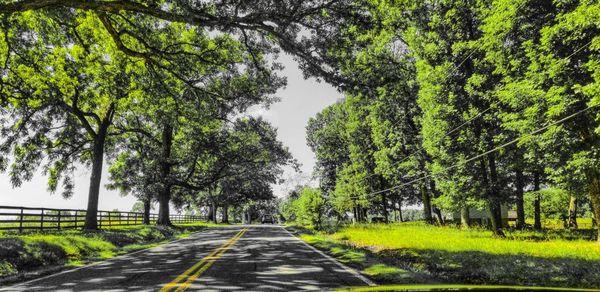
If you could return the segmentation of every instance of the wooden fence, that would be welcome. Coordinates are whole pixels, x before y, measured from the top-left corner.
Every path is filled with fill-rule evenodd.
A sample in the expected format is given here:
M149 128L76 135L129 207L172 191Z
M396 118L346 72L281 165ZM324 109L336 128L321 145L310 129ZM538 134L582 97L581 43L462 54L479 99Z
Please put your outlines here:
M84 226L86 210L68 209L42 208L37 208L10 206L0 206L0 230L16 230L20 231L36 229L38 230L79 228ZM99 228L107 228L120 226L137 225L143 224L144 213L138 212L104 211L98 211L97 218ZM201 221L205 221L206 217L202 216L188 215L171 215L170 219L172 223L189 223ZM155 222L159 215L151 212L150 217L150 222Z

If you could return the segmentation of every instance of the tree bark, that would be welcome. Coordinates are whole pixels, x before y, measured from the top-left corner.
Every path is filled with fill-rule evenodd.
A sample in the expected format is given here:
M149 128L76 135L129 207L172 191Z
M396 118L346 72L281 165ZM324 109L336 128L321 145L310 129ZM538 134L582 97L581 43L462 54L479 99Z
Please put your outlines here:
M353 213L354 217L353 219L354 223L358 223L359 219L358 218L358 210L357 212L358 206L354 206L353 209Z
M534 192L536 192L535 196L534 205L534 229L536 230L540 230L542 229L541 218L541 198L539 193L540 189L540 176L539 172L536 171L534 174Z
M423 205L424 219L426 223L433 224L432 215L431 198L426 186L423 182L420 187L421 187L421 197Z
M522 169L518 166L515 171L515 182L516 192L515 194L516 198L515 199L517 217L516 220L516 229L523 229L525 226L525 222L524 199L524 178Z
M385 193L381 193L382 206L383 210L383 215L385 219L385 223L389 223L388 218L388 214L387 199L387 195L386 197Z
M433 212L435 215L436 221L438 225L442 226L446 223L445 222L440 209L434 206L432 208Z
M160 164L160 177L162 185L159 195L159 211L157 223L159 225L171 225L169 207L169 203L171 196L171 183L169 178L171 171L171 160L170 162L172 148L173 136L173 127L167 123L163 128L162 135L162 155Z
M210 209L212 213L211 218L212 216L212 222L214 223L218 223L217 220L217 206L215 200L211 200L211 207Z
M93 145L92 164L87 207L84 228L86 230L97 230L98 228L97 215L98 211L99 195L101 180L106 137L108 126L102 126L95 137Z
M469 207L465 205L466 206L461 207L460 213L461 225L464 228L470 228L470 220Z
M569 228L573 228L577 229L578 228L577 221L577 199L575 196L571 196L570 198L568 214L568 220L567 227Z
M143 224L145 225L149 225L150 223L150 214L151 206L151 202L149 199L143 201L144 207L143 220Z
M589 205L592 215L592 227L596 227L597 225L596 217L595 213L596 214L593 204L592 200L590 200Z
M402 199L399 199L398 202L398 212L399 222L403 222L402 205Z
M489 153L488 156L488 163L490 171L490 196L489 207L491 215L491 221L493 230L496 236L504 237L505 236L502 229L503 227L503 223L501 210L501 206L500 193L497 186L498 182L497 173L495 153ZM494 145L492 145L490 141L490 148Z
M597 223L600 222L600 174L597 172L593 172L591 179L591 183L590 190L589 194L592 207L593 207L595 220ZM600 245L600 224L597 224L598 232L598 236L597 240Z
M431 204L431 208L436 220L438 225L443 226L445 223L444 219L441 212L441 209L437 208L435 205ZM439 195L436 189L436 185L434 180L430 178L429 182L430 190L430 197L437 198Z
M159 204L159 211L157 220L156 224L159 225L168 226L172 225L170 219L170 209L169 205L170 199L170 188L164 187L159 192L158 198Z
M493 180L491 180L492 175L490 173L490 179L488 179L488 172L485 159L483 158L479 160L480 164L480 169L482 182L485 190L486 190L486 202L492 230L495 236L501 237L505 236L502 230L501 225L501 220L502 219L498 220L498 215L500 212L500 207L497 200L495 190L493 186ZM488 156L489 162L494 162L496 161ZM496 167L489 167L490 171Z
M229 223L228 214L228 206L227 204L223 204L222 209L222 223Z
M208 205L208 215L207 217L208 221L214 221L215 219L214 212L213 207L214 209L214 205L211 200Z

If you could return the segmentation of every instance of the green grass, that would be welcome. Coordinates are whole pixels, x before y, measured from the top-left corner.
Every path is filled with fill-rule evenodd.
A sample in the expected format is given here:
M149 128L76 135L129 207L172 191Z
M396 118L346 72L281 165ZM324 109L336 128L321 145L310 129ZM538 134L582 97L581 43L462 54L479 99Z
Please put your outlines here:
M398 266L393 258L384 259L366 249L354 247L338 240L334 240L323 234L309 234L305 233L300 235L301 239L318 248L325 251L340 261L360 271L364 274L375 280L379 283L429 283L436 281L425 273L403 269Z
M333 239L347 240L359 246L367 246L376 250L405 248L426 250L433 248L437 250L451 252L477 251L491 254L506 255L523 255L546 258L566 258L592 260L600 260L600 244L587 240L543 240L539 241L527 240L518 240L522 238L531 238L533 232L515 232L509 235L509 239L494 238L491 232L483 229L472 229L464 230L451 227L443 227L427 226L423 224L397 224L381 225L364 225L344 229L334 234Z
M545 287L517 286L495 285L444 285L391 285L371 287L365 287L346 289L338 290L341 291L352 291L356 292L369 291L600 291L595 289L581 289L567 288Z
M587 288L600 288L600 245L591 239L596 236L592 230L582 231L554 230L542 232L522 231L508 233L508 237L504 239L493 237L491 232L481 229L464 230L451 227L438 227L426 225L422 223L385 224L348 226L331 233L302 234L301 238L311 244L326 251L335 257L359 270L379 283L423 284L440 283L511 285L534 285Z
M172 227L146 226L129 226L115 227L95 232L85 233L79 230L35 232L20 234L12 232L0 233L0 282L3 278L13 280L26 273L38 271L43 268L73 266L80 266L93 261L111 258L117 255L155 246L168 241L186 237L205 228L218 226L214 224L200 222L180 225Z

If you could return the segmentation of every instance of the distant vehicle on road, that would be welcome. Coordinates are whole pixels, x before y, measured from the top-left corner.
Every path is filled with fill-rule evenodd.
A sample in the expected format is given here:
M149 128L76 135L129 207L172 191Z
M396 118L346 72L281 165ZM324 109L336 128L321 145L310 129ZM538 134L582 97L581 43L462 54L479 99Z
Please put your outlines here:
M275 220L272 215L266 214L267 215L263 215L261 221L262 224L267 224L265 223L274 224L275 222Z

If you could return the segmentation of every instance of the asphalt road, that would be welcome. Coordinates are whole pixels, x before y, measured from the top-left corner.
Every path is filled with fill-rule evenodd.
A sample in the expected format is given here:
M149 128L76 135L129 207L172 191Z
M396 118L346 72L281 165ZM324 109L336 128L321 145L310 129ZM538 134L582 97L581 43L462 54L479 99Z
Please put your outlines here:
M370 285L369 281L358 274L307 245L292 235L282 227L267 225L246 225L207 230L184 239L146 250L126 255L85 267L63 272L2 289L1 291L178 291L187 290L220 291L224 290L265 291L326 290L335 288Z

